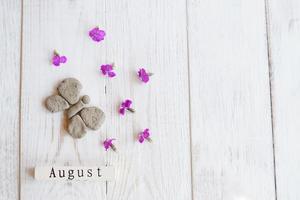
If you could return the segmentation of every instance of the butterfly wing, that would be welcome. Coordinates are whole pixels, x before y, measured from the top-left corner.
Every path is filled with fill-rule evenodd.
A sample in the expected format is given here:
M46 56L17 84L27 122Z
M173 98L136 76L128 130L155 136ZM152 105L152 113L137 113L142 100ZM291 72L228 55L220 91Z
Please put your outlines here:
M80 115L87 127L93 130L96 130L100 128L100 127L103 123L105 119L105 117L104 112L100 109L96 107L86 107L88 108L84 108L80 111Z
M46 100L45 104L47 109L51 112L57 112L62 111L69 108L69 104L68 103L65 99L58 95L51 95L53 96L49 96Z
M68 131L70 135L74 138L82 138L86 133L86 126L85 124L79 115L76 115L72 117L69 122L68 127Z
M68 103L72 105L78 102L80 97L80 92L82 88L82 86L80 82L77 79L73 78L69 78L65 79L59 84L58 88L57 88L59 93Z

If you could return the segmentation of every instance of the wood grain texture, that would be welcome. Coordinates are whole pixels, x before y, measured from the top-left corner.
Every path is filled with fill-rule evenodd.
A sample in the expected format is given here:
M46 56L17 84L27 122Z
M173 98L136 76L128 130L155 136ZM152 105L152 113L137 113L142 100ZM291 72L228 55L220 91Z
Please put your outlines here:
M1 179L0 184L0 199L15 200L18 198L19 151L19 101L20 67L20 55L21 33L21 2L18 0L1 0L0 5L0 67L1 71L0 76L0 94L1 96L0 111L2 115L0 122L1 131L0 138L0 175Z
M176 1L144 0L139 1L131 0L113 1L106 1L106 22L107 38L106 42L108 46L106 56L110 62L115 62L117 75L116 79L107 81L107 98L109 110L107 135L117 139L116 144L119 153L108 152L107 163L116 167L116 182L108 184L108 192L107 199L118 200L154 199L159 200L187 200L191 198L189 127L188 100L188 82L186 36L185 1L181 0ZM137 109L135 114L128 113L124 116L118 115L118 107L125 98L133 99L133 108ZM153 143L147 143L139 144L137 140L137 134L145 128L150 128L152 135ZM137 69L143 67L154 74L148 84L141 83L137 77Z
M6 115L0 119L1 132L0 137L0 199L44 200L51 199L83 199L133 200L137 199L182 200L196 199L215 200L274 200L291 200L300 199L300 194L298 190L300 161L297 157L300 125L296 119L300 109L298 89L300 83L298 79L300 61L297 54L299 50L300 4L297 0L266 0L266 5L260 0L245 1L155 0L89 0L83 1L23 0L23 17L21 10L22 0L0 0L0 52L1 70L0 77L1 97L0 112ZM106 121L99 131L90 131L82 140L73 140L65 130L66 123L62 113L51 114L44 107L45 98L54 93L58 82L67 77L75 77L83 83L83 93L91 96L91 105L100 107L106 114ZM116 181L111 183L79 182L42 182L33 180L33 167L51 164L60 165L112 165L116 167ZM99 73L99 65L112 62L116 64L117 77L108 80ZM103 42L95 43L88 36L88 30L97 25L106 30L107 36ZM126 98L132 99L136 114L118 115L118 105ZM58 68L52 67L50 60L54 49L68 57L68 63ZM155 74L148 84L143 84L137 79L136 72L139 67L144 67ZM103 151L102 142L107 137L117 138L118 153ZM145 128L151 128L153 143L137 143L137 134ZM275 142L275 155L273 155L273 142ZM269 79L268 58L271 71ZM19 164L21 165L19 186ZM274 139L272 138L272 119ZM22 73L20 78L20 64ZM269 87L270 81L272 94Z
M91 104L99 107L105 110L106 106L105 89L105 81L100 75L98 66L105 58L106 43L95 43L88 36L88 31L93 27L99 24L105 24L104 10L101 2L96 0L82 1L54 1L48 0L44 1L24 0L23 41L23 71L22 80L23 84L22 93L22 138L21 194L22 200L59 199L106 199L106 183L81 182L75 183L68 182L58 183L33 181L32 167L54 164L59 165L105 165L105 156L101 142L105 137L105 124L100 131L89 131L85 137L79 140L73 139L64 129L65 124L62 112L53 114L46 110L44 104L45 98L55 92L57 84L63 79L69 77L74 77L81 81L83 88L82 94L88 94L91 98ZM54 49L68 58L68 62L57 68L50 64Z
M272 95L275 144L276 162L276 169L277 191L278 200L291 200L300 199L300 193L299 189L300 181L300 176L299 172L300 166L300 161L298 153L300 150L300 139L299 135L300 125L299 121L300 105L300 95L299 91L300 85L300 58L298 54L300 50L300 40L299 36L300 32L300 2L296 0L290 0L282 2L276 0L274 1L268 1L268 6L269 42L271 67L272 71Z
M188 7L189 55L190 73L191 117L193 176L193 189L194 199L217 200L248 199L246 200L259 199L270 200L275 198L272 144L271 115L270 104L268 68L264 2L259 0L249 1L222 1L212 0L208 1L188 0Z

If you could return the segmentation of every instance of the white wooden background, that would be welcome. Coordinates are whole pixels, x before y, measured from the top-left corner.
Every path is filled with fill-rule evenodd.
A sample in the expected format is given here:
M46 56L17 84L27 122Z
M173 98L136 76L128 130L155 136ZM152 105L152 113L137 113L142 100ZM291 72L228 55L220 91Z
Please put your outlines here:
M300 112L300 0L101 0L0 0L0 97L1 128L0 141L0 200L80 199L133 200L139 199L152 200L300 200L300 168L300 124L298 119ZM55 87L62 79L71 76L78 78L84 86L83 94L91 95L92 103L105 111L107 119L100 131L88 133L83 139L74 140L65 132L62 114L51 114L43 106L44 99L53 93ZM79 182L56 183L35 181L32 176L34 165L69 165L113 164L117 170L115 182L107 183ZM131 98L138 113L123 118L118 115L117 106L123 98ZM98 69L102 63L115 62L117 66L117 78L109 80L100 75ZM88 36L88 30L97 24L108 33L103 43L94 43ZM141 65L155 73L148 85L142 85L137 80L134 73ZM134 138L140 130L147 127L152 130L154 143L139 145ZM54 48L69 58L68 63L59 68L54 68L49 62ZM100 143L107 137L116 137L119 153L105 152Z

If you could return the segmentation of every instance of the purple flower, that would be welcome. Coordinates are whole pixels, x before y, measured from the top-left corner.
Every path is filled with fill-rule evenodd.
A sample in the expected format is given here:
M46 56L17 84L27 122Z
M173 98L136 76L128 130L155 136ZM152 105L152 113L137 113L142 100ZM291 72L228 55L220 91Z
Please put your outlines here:
M106 152L109 148L112 148L115 152L115 148L112 142L112 141L116 139L106 139L103 143L103 145L105 149Z
M152 73L147 73L145 69L144 68L140 68L142 69L139 69L138 74L139 79L143 82L146 83L149 81L149 77L151 74Z
M141 143L143 143L145 139L149 141L150 142L151 142L149 130L148 128L146 129L142 132L138 134L138 141Z
M67 60L66 56L61 56L56 52L54 50L54 54L52 60L52 64L56 66L58 66L62 63L66 63L67 61Z
M105 31L101 30L97 27L96 27L94 28L93 29L89 31L89 35L94 41L99 42L103 40L104 40L105 34L106 36Z
M115 73L113 70L113 65L109 64L104 64L106 65L101 65L100 70L101 70L103 75L106 75L111 78L117 75Z
M126 100L122 102L120 107L119 112L121 115L124 115L126 110L128 110L132 112L135 112L133 111L135 110L130 107L132 103L132 101L128 99L126 99Z

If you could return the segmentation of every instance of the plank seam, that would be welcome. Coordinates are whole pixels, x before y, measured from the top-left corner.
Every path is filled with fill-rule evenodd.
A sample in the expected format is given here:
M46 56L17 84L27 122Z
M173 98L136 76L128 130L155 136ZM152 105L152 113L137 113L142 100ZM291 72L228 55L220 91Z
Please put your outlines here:
M269 1L267 0L265 0L265 18L266 32L267 52L268 61L269 83L269 92L270 104L271 122L272 140L273 160L273 166L274 182L275 196L275 200L277 200L277 174L276 165L275 144L274 125L273 106L273 87L272 81L273 73L271 53L270 36L270 28L269 9Z
M20 53L19 60L20 64L19 81L19 130L18 130L19 132L18 137L19 135L18 144L19 142L18 157L18 165L19 169L18 170L18 199L21 200L21 158L21 151L22 153L21 147L21 143L22 119L22 82L23 62L22 64L23 58L23 16L24 11L23 8L24 2L21 0L20 11L21 12L20 17Z
M190 165L191 171L190 169L191 183L191 196L192 200L194 199L194 189L193 182L194 184L193 175L193 166L192 141L192 130L191 111L191 87L190 70L189 51L189 23L188 4L188 0L186 0L186 36L187 60L188 78L188 89L189 107L189 126L190 144Z
M104 27L108 28L107 27L107 1L105 0L104 3L104 24L105 22ZM109 184L107 180L105 183L105 200L109 199L108 198L108 184ZM105 97L106 97L105 104L107 104L107 82L105 81L104 89ZM105 165L108 166L108 155L106 151L105 154ZM107 48L105 48L105 59L107 56ZM107 133L107 129L106 127L105 135L106 139L108 135Z

